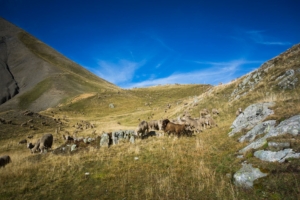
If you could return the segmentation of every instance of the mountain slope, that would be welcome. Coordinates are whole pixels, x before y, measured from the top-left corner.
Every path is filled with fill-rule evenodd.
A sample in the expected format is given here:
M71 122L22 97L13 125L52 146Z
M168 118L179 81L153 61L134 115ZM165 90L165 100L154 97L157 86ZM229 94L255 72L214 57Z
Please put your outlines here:
M0 155L11 155L12 162L0 171L0 196L4 199L51 199L59 197L63 199L100 199L260 199L299 199L300 159L289 159L283 163L263 161L254 156L252 149L240 156L239 151L246 146L247 142L242 143L237 140L247 129L242 130L232 137L228 136L233 122L237 119L235 113L239 107L244 109L256 103L273 102L271 109L275 112L264 120L275 120L278 124L300 113L300 44L296 45L265 63L257 69L230 83L213 87L208 85L168 85L128 90L122 90L107 83L95 80L83 71L74 74L72 65L53 50L48 48L26 33L22 33L17 36L25 47L30 48L28 55L49 67L53 72L44 72L44 78L20 95L16 95L12 101L17 97L20 108L34 107L39 102L45 103L44 107L55 105L59 102L50 103L49 94L61 97L60 91L69 96L59 106L28 115L18 111L0 112ZM99 147L99 136L94 147L85 143L72 153L64 153L67 143L62 136L66 135L95 138L105 132L133 129L138 125L139 121L165 118L174 119L188 111L193 118L200 117L198 112L204 108L210 110L215 107L220 111L220 115L211 115L219 126L205 129L200 133L196 133L191 137L173 137L161 136L136 139L133 145L127 140L122 140L118 144L107 147ZM235 187L233 176L246 161L269 175L255 181L252 191ZM33 143L45 133L53 133L54 137L53 151L45 154L31 154L25 146L17 143L31 134ZM300 152L300 130L298 134L272 138L272 140L284 143L289 142L292 149L296 152ZM81 124L94 124L93 128L79 125ZM260 150L271 150L265 144ZM24 62L28 59L23 57Z
M30 109L34 111L40 111L56 105L65 100L73 97L82 93L91 92L97 92L102 90L119 90L120 88L98 77L74 62L68 59L61 54L24 31L1 18L0 19L0 24L1 52L1 71L5 70L8 75L0 74L7 79L1 78L0 83L2 89L5 86L10 89L9 92L1 94L2 105L0 106L0 110L18 109ZM12 96L18 93L15 97Z

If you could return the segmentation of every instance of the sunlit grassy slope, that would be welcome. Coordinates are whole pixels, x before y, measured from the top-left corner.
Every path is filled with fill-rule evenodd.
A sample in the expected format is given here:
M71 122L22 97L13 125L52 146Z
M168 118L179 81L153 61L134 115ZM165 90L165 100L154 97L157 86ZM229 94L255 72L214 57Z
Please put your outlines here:
M267 63L275 65L262 75L262 80L252 88L247 88L239 94L241 98L235 98L232 93L244 80L246 76L227 84L213 87L208 85L171 85L125 90L110 90L106 89L77 95L64 101L57 106L41 112L43 118L32 117L37 130L32 130L28 127L20 127L21 123L32 118L15 111L1 113L1 118L12 120L13 124L0 124L0 155L9 154L14 162L0 169L0 198L5 199L157 199L298 199L300 194L299 180L300 162L296 158L284 163L269 163L261 161L255 158L252 151L245 153L244 159L238 159L236 152L247 145L236 141L239 136L227 137L231 125L235 118L235 111L240 107L245 108L253 103L274 101L275 105L272 109L276 113L268 118L275 119L279 122L292 116L300 113L299 82L294 89L281 89L278 85L277 77L284 74L288 69L300 69L300 46L294 46L292 50L284 53ZM63 143L62 135L68 131L71 135L75 129L73 125L83 120L96 124L94 136L91 129L79 130L78 135L95 137L105 131L110 131L135 128L140 120L145 120L166 118L173 119L187 111L194 117L199 117L199 111L204 108L219 108L220 116L213 116L219 126L204 131L191 137L149 137L142 140L138 139L135 144L124 142L107 148L91 146L71 155L63 155L50 153L33 155L23 146L16 143L31 133L35 140L44 133L49 132L55 135L54 149ZM241 166L244 161L251 163L265 172L270 174L266 177L256 181L253 190L245 190L235 187L232 181L232 176ZM289 141L296 152L300 151L300 137L285 136L272 139L278 141ZM60 118L64 125L54 123L53 118ZM48 122L48 126L41 126L43 120ZM58 126L62 128L58 133L54 132ZM263 65L260 69L265 69L268 65ZM108 104L113 104L115 108L110 108ZM86 172L90 173L89 177L84 176ZM167 104L171 105L169 110ZM299 79L299 74L295 75Z

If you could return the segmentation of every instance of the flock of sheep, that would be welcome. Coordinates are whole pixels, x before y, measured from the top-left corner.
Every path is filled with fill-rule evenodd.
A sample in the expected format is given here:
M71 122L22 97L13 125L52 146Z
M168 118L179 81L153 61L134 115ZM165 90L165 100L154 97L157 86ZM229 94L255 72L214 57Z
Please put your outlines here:
M142 136L147 135L150 130L159 131L164 131L162 132L169 134L167 135L173 134L179 137L182 136L186 135L187 136L191 136L194 132L197 133L202 132L204 129L209 128L216 127L218 126L212 116L221 114L220 113L216 108L212 108L211 115L208 109L205 108L200 111L200 117L198 118L192 118L190 114L186 112L184 113L183 113L182 117L179 116L178 118L171 121L168 119L161 120L141 121L135 131L135 135L139 137L144 137ZM236 112L236 117L238 117L242 112L243 114L242 108L239 108Z
M194 132L198 133L209 127L210 128L218 126L214 120L211 115L219 115L220 113L217 109L213 108L210 115L209 109L204 109L200 111L200 118L192 118L191 115L186 112L180 117L171 121L168 119L161 120L141 121L138 126L135 130L133 134L136 137L142 138L142 137L147 135L151 130L156 131L163 131L164 133L169 135L172 134L176 135L177 137L184 136L191 136ZM27 143L27 148L31 149L31 153L39 152L42 153L46 151L52 147L53 141L53 134L45 134L33 144L29 143L25 140L20 141L19 144ZM0 157L0 167L3 167L12 161L9 155L5 155ZM71 141L75 143L76 141L82 139L75 136L75 137L62 135L66 142L70 142ZM236 111L236 118L243 112L241 108ZM91 125L87 123L85 128L94 128L93 124ZM77 123L76 128L82 128L83 125ZM111 137L113 134L107 134Z
M170 121L169 119L160 120L142 121L139 124L135 131L135 134L139 137L143 137L143 135L145 135L151 130L163 131L163 132L169 134L167 135L173 134L179 137L184 135L189 136L191 136L193 132L197 132L196 133L200 132L209 127L210 128L217 126L219 126L217 124L212 117L208 109L204 109L200 111L200 117L198 118L192 118L190 114L186 113L188 112L183 113L182 117L179 116L178 118ZM219 115L220 112L216 109L215 108L211 110L212 115Z

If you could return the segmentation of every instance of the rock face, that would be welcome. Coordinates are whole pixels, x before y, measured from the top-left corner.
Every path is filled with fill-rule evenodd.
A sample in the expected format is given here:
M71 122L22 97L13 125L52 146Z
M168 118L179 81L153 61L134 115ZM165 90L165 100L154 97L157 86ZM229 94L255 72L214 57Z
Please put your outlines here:
M233 129L229 134L229 136L233 136L235 133L239 132L243 129L250 129L257 125L258 123L263 121L266 117L274 113L273 111L268 108L274 105L274 103L270 102L268 103L261 103L253 104L247 107L244 111L244 113L240 114L233 123L231 127Z
M246 133L247 134L242 136L237 140L240 142L252 142L256 137L256 136L267 133L272 128L274 128L276 121L277 120L268 120L270 121L266 121L257 125L252 129Z
M300 158L300 153L296 153L291 149L285 149L277 152L269 151L260 150L255 152L254 155L256 157L264 161L273 162L279 162L281 163L285 161L286 159L291 158Z
M276 127L270 128L270 130L261 138L251 143L247 146L238 152L243 153L251 149L256 149L260 147L261 147L267 143L267 138L274 137L286 134L290 134L294 136L297 136L300 132L300 115L297 115L283 121Z
M254 181L259 178L267 176L267 174L266 173L262 173L258 168L253 168L251 164L243 164L242 168L235 173L234 176L234 181L235 185L248 189L252 188L253 186L253 181Z
M1 38L0 39L0 85L1 90L0 91L0 105L4 103L8 100L10 99L17 94L18 94L19 90L19 89L18 85L13 76L7 63L8 57L8 55L6 41L5 37L3 37Z
M277 85L282 89L286 90L287 89L294 89L296 85L297 81L298 83L298 77L297 79L296 74L299 74L300 70L298 69L297 69L295 74L295 71L292 69L290 69L286 71L284 75L280 76L275 80L278 81L279 81Z
M263 161L270 162L277 162L281 163L286 161L286 159L291 158L300 158L300 153L295 152L290 148L291 146L290 142L273 142L271 138L284 135L289 134L294 137L300 135L300 115L297 115L283 121L276 126L276 120L263 121L267 116L273 114L273 111L267 108L275 104L273 103L260 103L251 105L245 109L244 113L240 114L233 123L232 126L233 130L229 134L229 136L233 136L235 133L239 132L243 129L250 129L245 135L241 136L238 140L240 142L248 142L247 146L240 150L239 153L242 154L252 149L258 149L267 146L270 150L257 150L254 152L254 156L259 159ZM266 176L267 174L262 173L258 168L253 168L251 164L243 164L242 168L234 174L234 181L236 185L245 188L252 188L254 179L255 180L258 178ZM243 158L243 155L239 155L238 158ZM290 70L289 75L294 74ZM260 135L259 139L255 138Z

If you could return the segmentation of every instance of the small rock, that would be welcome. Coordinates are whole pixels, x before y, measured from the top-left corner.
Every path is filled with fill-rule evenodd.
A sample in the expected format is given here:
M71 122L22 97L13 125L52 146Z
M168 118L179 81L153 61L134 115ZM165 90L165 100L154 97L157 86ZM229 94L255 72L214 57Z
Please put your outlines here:
M71 152L76 150L76 146L78 145L74 144L71 146Z
M105 133L101 136L100 143L100 147L108 147L109 145L109 135L106 133Z
M251 164L241 164L243 165L241 169L237 171L234 175L234 181L235 185L242 187L246 189L251 189L253 186L253 181L259 178L267 176L267 174L266 173L262 173L258 168L253 168Z
M130 138L130 143L134 144L135 143L135 139L134 135L131 135Z

